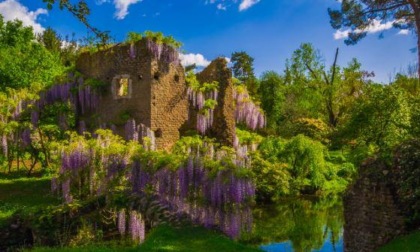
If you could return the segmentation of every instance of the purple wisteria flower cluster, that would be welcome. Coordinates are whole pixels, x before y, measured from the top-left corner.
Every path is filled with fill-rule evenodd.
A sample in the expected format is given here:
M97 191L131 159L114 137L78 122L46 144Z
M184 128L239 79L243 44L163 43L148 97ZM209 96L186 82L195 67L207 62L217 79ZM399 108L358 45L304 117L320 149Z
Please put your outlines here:
M147 46L148 50L152 53L153 57L158 60L167 64L171 64L172 63L176 65L180 64L179 58L179 54L178 50L169 45L167 45L163 43L157 43L151 40L151 39L147 39Z
M130 119L126 122L125 127L125 138L128 142L132 140L136 142L140 142L139 141L143 143L143 148L147 150L155 150L156 143L155 145L156 140L155 133L148 127L143 124L137 124L135 120L134 119Z
M218 90L216 89L203 93L202 91L193 89L192 87L188 87L187 91L188 99L192 102L192 106L198 110L197 117L197 130L200 134L204 134L213 125L214 117L214 108L209 108L205 109L205 104L206 100L213 99L211 100L217 101L218 95Z
M144 241L145 237L145 221L142 215L136 211L128 211L128 214L125 209L121 209L117 214L117 225L119 233L123 236L127 233L131 236L132 240L138 243L142 243ZM127 223L127 217L129 221Z
M236 106L235 117L237 123L245 123L247 127L253 130L260 128L264 128L266 124L266 120L261 108L253 102L246 88L241 88L239 91L236 87L234 94L234 98L236 102Z
M56 102L65 102L69 101L73 105L73 109L80 114L85 114L85 113L94 111L98 105L99 101L99 96L95 90L89 85L84 85L83 78L79 78L72 81L64 84L60 84L54 85L50 88L44 91L39 94L39 99L33 103L34 109L31 113L31 121L33 126L37 128L38 124L40 115L39 113L46 107L44 106L50 105ZM64 121L60 121L61 126L67 123Z
M218 228L232 238L237 238L242 230L250 230L252 219L249 207L249 202L255 195L255 188L251 180L245 177L240 177L235 173L235 169L212 171L204 166L204 158L197 155L190 155L186 162L175 171L164 167L153 173L147 168L148 164L144 164L139 161L134 161L133 166L131 180L134 192L142 193L146 187L152 188L160 200L162 204L169 206L172 211L189 216L195 222L201 224L207 227L214 227ZM193 151L190 153L197 153L199 152Z

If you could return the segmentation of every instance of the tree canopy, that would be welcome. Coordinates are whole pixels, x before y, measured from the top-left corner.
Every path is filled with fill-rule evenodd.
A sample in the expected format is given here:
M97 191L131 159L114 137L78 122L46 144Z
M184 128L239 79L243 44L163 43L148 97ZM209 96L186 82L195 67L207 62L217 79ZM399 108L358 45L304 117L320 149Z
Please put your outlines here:
M346 44L351 45L355 44L367 35L367 28L372 25L374 21L386 21L393 22L394 27L404 29L414 30L418 38L417 47L420 48L420 42L418 34L418 30L420 29L420 2L413 0L381 0L377 1L367 0L341 0L341 10L333 10L329 8L328 11L331 19L330 22L333 28L336 29L349 28L350 30L348 37L345 41ZM418 49L418 57L420 60L420 52Z

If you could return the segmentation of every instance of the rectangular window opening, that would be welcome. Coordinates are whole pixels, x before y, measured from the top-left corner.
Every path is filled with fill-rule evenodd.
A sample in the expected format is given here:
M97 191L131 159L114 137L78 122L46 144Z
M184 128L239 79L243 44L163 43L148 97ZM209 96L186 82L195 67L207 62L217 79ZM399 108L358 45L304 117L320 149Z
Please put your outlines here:
M129 78L120 78L117 84L117 93L118 97L124 97L128 96L129 92Z

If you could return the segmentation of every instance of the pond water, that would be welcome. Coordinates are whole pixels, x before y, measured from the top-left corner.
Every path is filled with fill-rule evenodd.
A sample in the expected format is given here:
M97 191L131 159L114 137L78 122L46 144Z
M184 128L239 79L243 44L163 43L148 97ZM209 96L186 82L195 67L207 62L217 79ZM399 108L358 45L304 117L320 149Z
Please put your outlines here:
M343 252L343 226L344 222L342 201L340 197L334 197L321 199L317 198L293 198L283 199L271 205L260 206L252 211L254 220L252 233L243 235L242 240L251 244L260 245L261 250L272 252L308 252L312 251L333 252Z

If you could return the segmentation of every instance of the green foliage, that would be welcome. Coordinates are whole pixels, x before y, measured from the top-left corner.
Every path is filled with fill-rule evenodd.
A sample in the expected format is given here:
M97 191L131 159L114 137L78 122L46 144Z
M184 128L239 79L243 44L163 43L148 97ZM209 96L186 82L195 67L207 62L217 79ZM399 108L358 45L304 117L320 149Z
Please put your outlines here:
M335 128L345 122L354 103L361 94L367 80L370 75L360 69L361 65L354 58L346 67L342 69L337 65L338 53L338 48L335 57L334 63L328 70L323 61L320 52L316 51L311 44L302 44L293 54L291 60L286 64L285 77L285 82L287 87L286 94L286 100L284 112L286 115L285 120L291 122L295 121L299 118L318 118L328 123L329 127Z
M284 85L284 80L280 75L273 71L269 71L263 73L260 79L260 85L258 90L258 94L261 102L261 106L264 111L267 118L267 126L270 128L276 128L278 124L280 124L283 119L284 121L284 104L286 99L285 94L286 87Z
M259 153L255 153L252 157L252 166L253 176L255 180L256 185L257 197L257 201L262 202L266 202L279 200L283 196L290 194L290 175L288 169L288 165L284 163L277 162L273 163L263 159Z
M126 42L127 41L129 43L134 43L141 40L143 37L143 35L139 33L133 32L129 32L127 36Z
M302 134L315 140L320 141L327 141L327 139L326 138L330 130L330 129L327 124L325 124L322 120L318 119L310 118L300 118L295 121L293 125L293 129L294 135L297 135Z
M172 47L176 49L181 47L182 43L174 39L173 36L166 36L161 32L146 31L142 33L130 32L129 32L127 36L126 42L130 43L134 43L144 38L148 39L158 44L164 44Z
M397 74L392 84L393 85L397 86L406 92L407 95L411 97L418 97L420 93L420 83L418 78L414 78L406 75L401 74Z
M210 99L206 99L204 103L203 107L200 111L200 113L202 113L206 115L209 113L209 110L214 110L217 105L218 104L216 100Z
M388 150L400 142L409 137L410 121L410 113L408 104L403 92L399 89L393 86L372 86L367 89L364 97L358 101L353 110L348 122L341 131L343 139L356 140L358 145L362 144L368 146L372 144L381 149Z
M242 130L238 128L236 128L236 136L237 136L239 140L239 144L244 145L260 144L263 139L263 137L253 132L245 130Z
M356 171L353 164L349 163L343 155L330 155L326 147L320 143L308 137L299 135L289 140L285 140L277 137L268 137L264 139L258 147L258 151L253 158L253 168L256 179L257 191L257 196L265 200L275 199L285 195L296 194L327 194L332 192L337 193L344 191L347 185L354 177Z
M302 191L312 191L322 189L325 184L326 180L325 176L327 171L325 156L327 150L322 144L302 135L298 135L290 140L285 146L284 159L290 165L289 170L293 180L291 185L295 190Z
M218 89L219 85L220 84L216 81L215 81L208 83L209 82L200 83L197 78L194 72L192 71L188 71L185 78L186 82L191 89L197 92L207 93Z
M59 55L50 52L42 45L34 41L35 38L30 27L24 27L21 21L0 22L0 58L2 59L0 62L0 91L4 92L7 87L14 88L28 88L34 85L40 85L44 87L53 83L54 79L64 73L64 68L61 63ZM3 19L0 16L0 21Z

